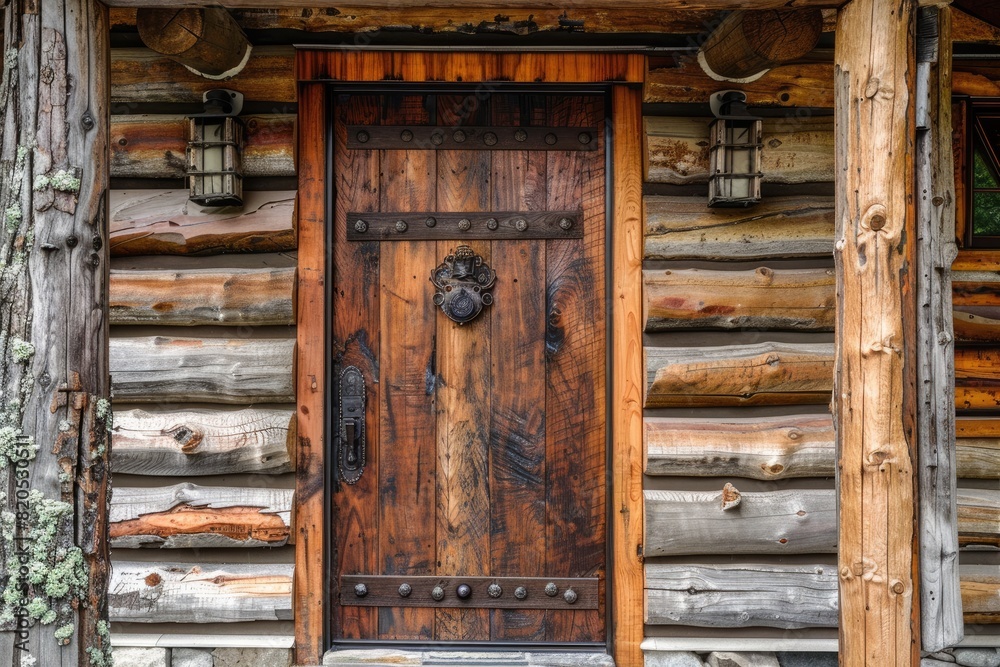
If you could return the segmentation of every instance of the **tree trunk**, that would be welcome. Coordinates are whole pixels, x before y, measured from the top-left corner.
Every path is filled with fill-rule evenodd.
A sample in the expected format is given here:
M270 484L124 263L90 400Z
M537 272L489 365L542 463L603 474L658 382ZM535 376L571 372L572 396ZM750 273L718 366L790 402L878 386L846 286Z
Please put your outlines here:
M6 590L20 590L21 600L7 603L0 612L0 664L18 664L27 651L43 666L94 664L109 656L106 598L108 570L107 510L108 506L107 458L109 438L106 225L108 178L108 28L106 8L92 0L13 0L3 8L4 67L0 93L0 210L4 219L0 231L0 391L0 465L6 510L14 513L13 522L3 521L0 563L18 562L45 576L43 583L32 583L19 571L0 571L0 579ZM18 551L29 539L33 547Z

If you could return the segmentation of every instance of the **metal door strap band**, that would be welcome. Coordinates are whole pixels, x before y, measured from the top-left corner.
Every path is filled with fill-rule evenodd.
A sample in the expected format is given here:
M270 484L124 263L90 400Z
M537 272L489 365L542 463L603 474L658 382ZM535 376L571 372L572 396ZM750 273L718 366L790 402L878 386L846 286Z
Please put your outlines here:
M486 608L518 609L598 609L598 578L485 577L479 576L464 577L344 575L340 579L340 604L344 606Z
M478 240L574 239L583 237L582 211L514 212L411 212L403 213L349 212L347 219L347 241Z
M410 126L381 126L347 125L347 149L424 150L535 150L594 151L598 149L598 127L524 127L502 126L495 127L414 125Z

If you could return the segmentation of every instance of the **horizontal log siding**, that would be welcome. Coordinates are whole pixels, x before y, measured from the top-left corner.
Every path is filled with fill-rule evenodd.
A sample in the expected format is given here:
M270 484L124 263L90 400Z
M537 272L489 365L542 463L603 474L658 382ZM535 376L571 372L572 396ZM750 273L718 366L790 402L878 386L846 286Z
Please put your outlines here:
M110 320L112 325L158 324L168 326L224 325L231 326L256 325L289 325L294 323L293 301L295 268L270 269L195 269L182 271L168 270L112 270L110 280Z
M751 208L707 208L706 197L645 196L645 228L644 259L649 260L762 260L791 257L833 257L834 203L832 197L818 196L772 197Z
M146 563L116 560L113 568L108 597L109 616L112 622L167 623L227 623L264 620L293 620L292 581L293 566L289 564L266 564L262 565L232 564Z
M214 255L228 253L276 252L295 249L295 191L252 191L244 193L243 207L206 208L189 201L187 190L145 190L111 192L110 239L112 256L160 255Z
M186 150L190 122L182 115L117 115L111 117L111 177L116 178L185 178L187 165ZM289 177L295 175L294 136L295 115L273 114L269 115L248 115L239 117L243 124L245 141L241 161L245 177Z

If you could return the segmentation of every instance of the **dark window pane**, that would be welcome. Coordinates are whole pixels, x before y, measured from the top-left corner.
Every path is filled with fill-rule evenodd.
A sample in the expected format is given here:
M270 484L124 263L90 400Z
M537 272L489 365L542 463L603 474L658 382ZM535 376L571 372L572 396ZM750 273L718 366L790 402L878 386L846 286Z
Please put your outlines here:
M988 159L978 147L974 153L973 178L973 188L996 188L1000 187L1000 183L989 164Z
M973 236L1000 236L1000 193L986 192L974 192L973 197Z

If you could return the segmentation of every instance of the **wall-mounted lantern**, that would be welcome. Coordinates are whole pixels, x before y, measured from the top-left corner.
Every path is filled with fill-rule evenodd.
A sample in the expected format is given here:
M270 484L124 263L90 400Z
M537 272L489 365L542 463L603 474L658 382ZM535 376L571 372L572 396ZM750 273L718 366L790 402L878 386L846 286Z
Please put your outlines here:
M762 132L762 121L748 112L746 105L746 95L739 91L728 90L714 93L710 101L712 111L716 118L710 126L709 171L709 207L747 207L760 201Z
M187 172L190 188L189 200L205 206L242 206L242 175L243 125L236 116L242 111L243 95L235 91L215 88L204 93L203 98L206 112L189 116L189 138L187 148L188 165Z

